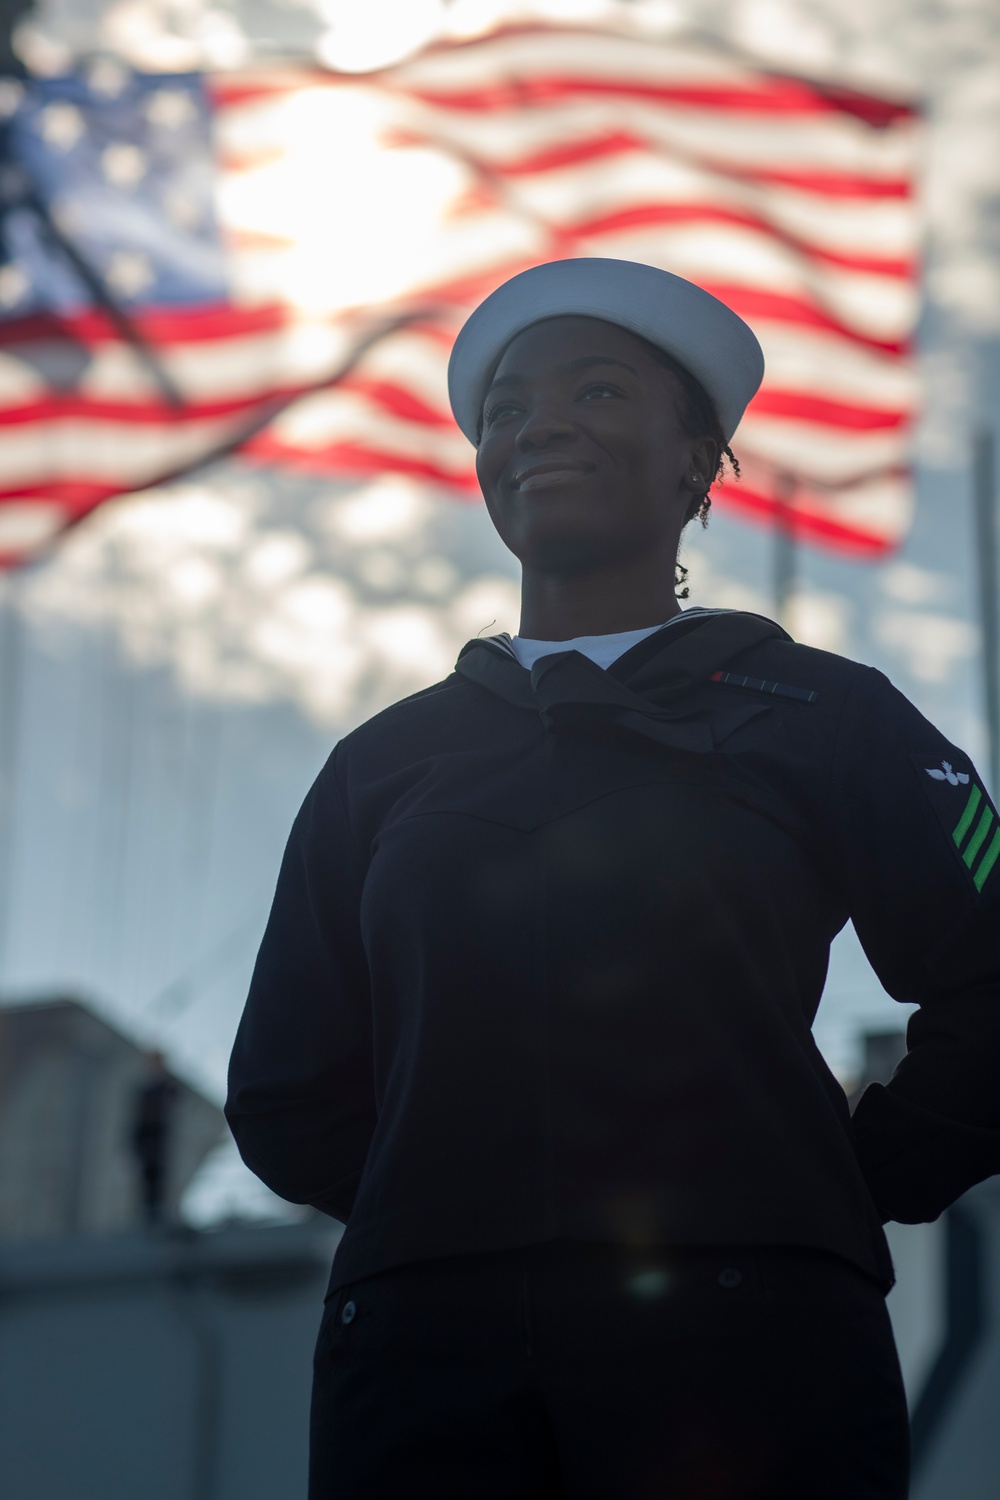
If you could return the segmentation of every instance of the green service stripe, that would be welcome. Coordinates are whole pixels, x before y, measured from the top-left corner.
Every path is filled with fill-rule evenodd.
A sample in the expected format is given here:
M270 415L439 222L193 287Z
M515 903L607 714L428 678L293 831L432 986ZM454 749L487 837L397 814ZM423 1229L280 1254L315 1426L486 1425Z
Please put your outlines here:
M962 841L972 822L982 797L981 789L974 784L968 798L965 809L959 822L954 829L953 838L957 847L961 846Z
M984 811L962 857L966 864L970 869L980 848L986 837L993 820L993 813L991 807L987 806Z
M977 891L981 892L984 885L1000 853L1000 830L999 828L982 859L974 877L974 881Z

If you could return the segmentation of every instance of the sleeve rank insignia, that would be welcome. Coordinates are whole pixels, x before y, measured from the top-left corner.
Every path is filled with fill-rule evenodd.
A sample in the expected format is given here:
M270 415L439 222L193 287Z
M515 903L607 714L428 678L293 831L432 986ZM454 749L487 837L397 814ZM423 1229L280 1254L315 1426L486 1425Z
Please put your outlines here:
M969 771L958 770L943 759L938 765L928 766L922 761L917 762L921 769L921 779L955 852L967 871L977 893L981 893L987 881L1000 859L1000 823L996 812L982 786L973 779Z

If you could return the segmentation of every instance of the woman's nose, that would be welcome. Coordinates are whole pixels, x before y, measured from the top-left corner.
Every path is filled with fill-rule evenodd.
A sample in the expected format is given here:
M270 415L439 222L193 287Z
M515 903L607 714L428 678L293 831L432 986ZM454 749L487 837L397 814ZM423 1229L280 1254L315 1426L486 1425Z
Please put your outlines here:
M517 433L516 444L519 450L526 451L547 444L555 440L564 440L572 435L573 425L566 416L555 407L546 403L531 408L526 414Z

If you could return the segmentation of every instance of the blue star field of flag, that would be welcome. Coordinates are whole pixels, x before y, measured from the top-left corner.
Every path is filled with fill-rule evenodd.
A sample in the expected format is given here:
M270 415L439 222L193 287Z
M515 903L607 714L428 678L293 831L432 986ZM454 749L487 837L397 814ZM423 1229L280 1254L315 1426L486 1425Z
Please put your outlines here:
M226 263L214 215L211 103L199 74L142 75L106 59L84 73L23 83L9 78L0 83L0 319L20 318L40 311L75 313L94 303L93 292L65 248L67 242L102 281L109 295L124 307L218 304L226 299Z

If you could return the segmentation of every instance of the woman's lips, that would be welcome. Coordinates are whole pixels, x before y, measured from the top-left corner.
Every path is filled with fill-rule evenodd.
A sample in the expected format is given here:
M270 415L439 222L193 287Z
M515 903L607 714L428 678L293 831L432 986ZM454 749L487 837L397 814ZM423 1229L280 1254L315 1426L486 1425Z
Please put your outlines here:
M590 472L593 466L571 461L560 461L554 460L526 471L514 477L514 489L521 491L562 484L578 479L583 474Z

